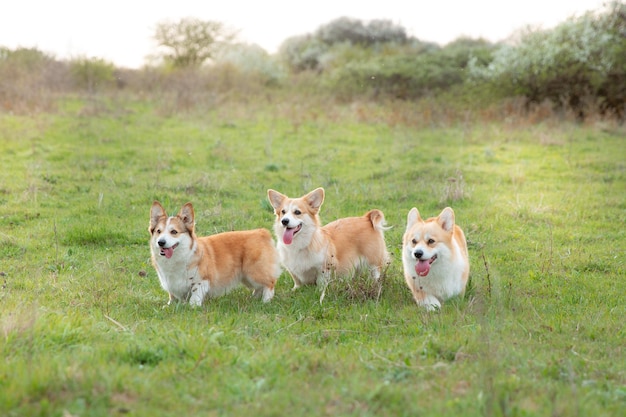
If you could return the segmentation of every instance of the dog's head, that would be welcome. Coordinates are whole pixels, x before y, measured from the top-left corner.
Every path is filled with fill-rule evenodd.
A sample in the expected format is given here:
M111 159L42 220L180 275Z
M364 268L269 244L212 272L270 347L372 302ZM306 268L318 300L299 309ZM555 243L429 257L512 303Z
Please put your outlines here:
M151 235L151 247L154 253L169 259L174 255L174 251L181 245L191 245L194 238L194 212L192 204L188 203L184 205L176 216L169 217L160 203L156 200L151 207L149 231Z
M318 188L299 198L290 198L272 189L268 189L268 199L274 209L276 217L275 228L276 236L281 238L284 244L288 245L291 244L296 236L311 235L315 229L319 227L319 218L318 214L321 206L324 200L324 188Z
M407 227L403 239L403 247L405 259L415 262L415 270L418 275L422 277L427 276L430 271L431 266L439 259L449 257L455 224L455 219L453 210L447 206L438 217L423 221L417 209L413 207L409 212L407 218Z

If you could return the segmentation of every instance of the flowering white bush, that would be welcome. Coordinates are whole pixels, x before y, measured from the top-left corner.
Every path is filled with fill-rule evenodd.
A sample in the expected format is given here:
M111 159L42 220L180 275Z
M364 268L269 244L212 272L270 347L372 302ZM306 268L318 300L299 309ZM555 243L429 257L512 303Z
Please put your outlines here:
M247 75L258 75L267 83L271 83L278 82L286 77L286 72L284 67L279 63L277 59L268 54L264 49L257 45L252 44L235 44L220 52L215 60L215 64L230 64L240 72Z
M530 103L551 99L557 106L568 106L575 110L580 117L584 117L584 107L599 98L606 104L609 95L614 102L612 111L623 114L624 94L623 88L609 85L626 78L626 4L615 2L603 13L588 13L578 18L572 18L551 30L542 30L530 31L521 35L520 39L504 45L494 53L492 61L487 66L479 64L477 60L471 60L469 67L470 78L479 81L486 81L498 86L505 95L516 94L525 96Z

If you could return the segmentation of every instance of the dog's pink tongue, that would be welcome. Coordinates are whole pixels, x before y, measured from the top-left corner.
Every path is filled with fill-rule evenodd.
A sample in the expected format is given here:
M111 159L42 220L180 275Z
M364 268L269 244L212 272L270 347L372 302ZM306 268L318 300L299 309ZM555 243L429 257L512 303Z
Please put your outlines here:
M169 248L163 248L162 251L167 259L171 258L173 254L174 250L175 249L171 247Z
M418 275L423 277L428 275L431 266L429 260L419 260L415 266L415 269Z
M295 229L296 228L286 228L283 237L283 242L288 245L292 243L294 235Z

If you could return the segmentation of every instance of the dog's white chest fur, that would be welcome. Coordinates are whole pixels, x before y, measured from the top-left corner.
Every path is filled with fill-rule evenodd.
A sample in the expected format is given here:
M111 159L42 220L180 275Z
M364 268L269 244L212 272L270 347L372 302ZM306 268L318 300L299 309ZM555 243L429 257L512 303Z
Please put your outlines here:
M193 259L197 248L193 247L188 251L177 250L169 260L159 254L159 250L154 248L156 244L153 244L152 249L157 268L156 268L160 283L163 289L179 300L188 301L193 305L200 305L208 291L208 282L202 279L197 268L188 266L193 264Z
M321 237L310 219L306 219L303 223L302 229L292 243L286 245L280 238L284 230L280 223L275 223L274 230L278 238L276 247L278 251L281 262L290 273L294 279L294 289L302 285L306 285L316 283L321 278L322 272L321 266L325 263L327 255L327 245L320 245ZM312 246L319 247L316 251Z
M302 285L313 284L321 277L322 273L319 265L324 265L326 258L326 249L322 249L318 251L309 250L308 245L286 245L282 242L278 242L277 247L281 262L293 276L295 281L294 289Z

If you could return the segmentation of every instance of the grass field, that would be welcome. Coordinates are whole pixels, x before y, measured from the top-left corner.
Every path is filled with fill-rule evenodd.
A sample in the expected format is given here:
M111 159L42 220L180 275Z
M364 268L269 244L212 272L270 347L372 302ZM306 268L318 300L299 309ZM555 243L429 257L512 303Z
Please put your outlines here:
M534 123L480 122L413 127L367 115L362 109L268 103L258 107L215 108L203 114L166 115L144 102L64 100L56 113L27 116L0 114L0 304L0 416L157 416L162 415L331 416L619 416L626 410L626 226L626 134L623 128L550 122ZM382 291L365 277L332 281L321 304L319 289L311 286L291 292L292 280L283 273L273 301L263 305L243 288L195 309L185 305L166 306L167 298L149 261L148 226L150 205L156 198L172 213L188 200L195 204L198 234L271 226L274 218L265 199L268 187L295 196L322 185L328 193L321 212L323 221L360 214L373 207L383 209L391 229L385 236L393 259L382 280ZM450 205L468 238L471 262L470 288L464 298L448 301L439 313L423 313L414 303L402 275L400 243L408 210L415 205L427 217Z

